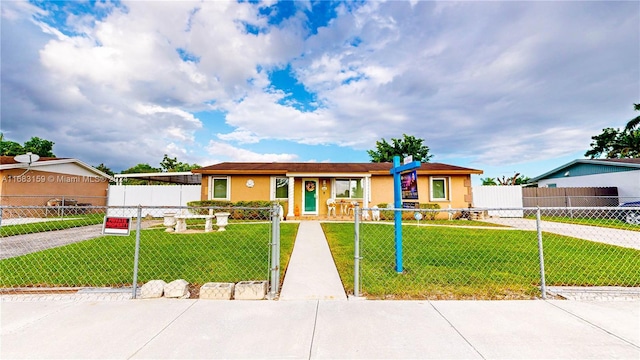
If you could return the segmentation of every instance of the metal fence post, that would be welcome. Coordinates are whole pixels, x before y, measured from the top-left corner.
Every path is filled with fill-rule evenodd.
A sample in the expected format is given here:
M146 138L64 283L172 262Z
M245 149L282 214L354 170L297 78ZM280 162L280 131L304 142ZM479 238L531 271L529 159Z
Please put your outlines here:
M142 206L138 204L137 214L136 237L135 247L134 262L133 279L133 283L132 298L136 300L137 286L138 268L139 258L140 238L141 230Z
M279 273L280 269L279 262L280 258L279 254L280 234L280 206L275 202L271 212L272 216L272 228L271 251L271 261L269 265L271 272L270 298L275 299L279 289Z
M0 207L0 227L2 223L3 212L3 209L4 208Z
M543 244L541 224L541 217L540 208L537 206L536 217L537 237L538 241L539 261L540 267L541 289L541 293L542 299L546 299L545 271L544 266Z
M354 296L359 298L359 286L360 276L359 272L360 250L360 237L359 233L360 223L360 219L359 215L360 213L360 209L358 204L356 204L354 214L355 214L354 218L354 228L355 232L354 241Z

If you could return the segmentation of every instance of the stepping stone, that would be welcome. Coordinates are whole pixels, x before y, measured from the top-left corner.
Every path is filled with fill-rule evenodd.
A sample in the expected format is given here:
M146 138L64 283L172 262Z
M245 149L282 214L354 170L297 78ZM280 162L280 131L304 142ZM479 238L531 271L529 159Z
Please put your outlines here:
M166 284L164 288L164 297L169 298L189 298L190 294L188 290L188 286L189 284L186 280L182 279L178 279Z
M140 298L142 299L155 298L159 298L163 296L165 286L166 282L162 280L151 280L143 285L140 290Z
M265 299L267 291L267 281L242 281L235 284L234 299L239 300L260 300Z
M210 282L205 284L200 288L200 292L199 299L225 300L230 300L232 296L234 289L234 283L224 283Z

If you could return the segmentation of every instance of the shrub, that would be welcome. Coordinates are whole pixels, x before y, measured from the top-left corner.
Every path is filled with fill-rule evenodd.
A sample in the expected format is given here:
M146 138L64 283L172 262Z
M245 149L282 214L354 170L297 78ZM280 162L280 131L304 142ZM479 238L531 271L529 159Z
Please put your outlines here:
M376 205L380 208L380 219L383 220L393 220L394 218L394 211L390 210L384 210L382 209L386 209L388 205L387 203L381 203Z
M429 210L440 209L441 207L439 204L435 203L424 203L426 204L421 204L419 205L420 209L425 209ZM433 211L434 212L429 211L425 211L427 212L424 212L426 221L427 220L435 220L439 212Z
M208 214L209 208L214 208L214 212L226 211L230 213L230 219L241 220L270 220L270 209L273 205L273 202L261 200L245 201L239 201L234 203L229 201L211 200L206 200L202 201L193 201L186 204L189 206L197 209L190 209L191 212L195 214ZM286 202L280 202L278 203L284 207L286 212ZM270 208L268 210L263 208Z

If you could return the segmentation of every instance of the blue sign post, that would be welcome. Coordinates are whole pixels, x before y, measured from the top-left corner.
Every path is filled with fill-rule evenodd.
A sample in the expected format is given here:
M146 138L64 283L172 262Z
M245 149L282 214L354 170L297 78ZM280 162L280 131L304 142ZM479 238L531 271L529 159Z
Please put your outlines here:
M394 156L393 161L393 166L390 171L394 178L394 208L396 209L394 212L395 236L396 267L398 273L403 273L403 266L402 261L403 257L402 250L402 212L399 210L402 206L401 174L403 172L419 168L422 164L418 161L414 161L400 166L400 156Z

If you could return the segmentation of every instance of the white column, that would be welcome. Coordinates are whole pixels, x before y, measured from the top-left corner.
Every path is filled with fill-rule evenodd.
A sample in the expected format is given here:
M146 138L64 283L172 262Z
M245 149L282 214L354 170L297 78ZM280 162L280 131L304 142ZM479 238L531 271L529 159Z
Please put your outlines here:
M294 215L294 184L295 178L290 176L289 178L288 176L288 209L287 218L295 216Z
M370 190L370 177L364 177L362 183L363 181L363 208L369 208Z

